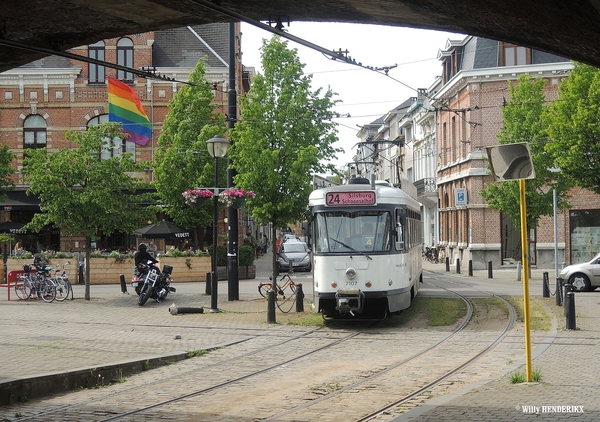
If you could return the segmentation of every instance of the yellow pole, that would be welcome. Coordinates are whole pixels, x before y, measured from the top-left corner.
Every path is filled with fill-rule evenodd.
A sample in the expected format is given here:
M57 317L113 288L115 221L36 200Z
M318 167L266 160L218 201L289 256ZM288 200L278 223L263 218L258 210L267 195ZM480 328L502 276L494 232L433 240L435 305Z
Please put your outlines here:
M526 374L527 382L532 382L531 353L530 325L529 304L529 287L528 283L529 271L529 259L527 237L526 204L525 183L524 178L519 180L520 196L520 210L521 232L522 256L523 281L524 295L524 316L526 359Z

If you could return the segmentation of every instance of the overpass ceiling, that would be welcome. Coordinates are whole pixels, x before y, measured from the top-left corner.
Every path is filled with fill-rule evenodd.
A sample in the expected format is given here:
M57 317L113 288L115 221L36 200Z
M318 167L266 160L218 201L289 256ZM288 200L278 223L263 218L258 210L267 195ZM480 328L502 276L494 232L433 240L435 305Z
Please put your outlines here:
M257 21L275 20L279 17L284 21L349 22L434 29L480 36L514 43L546 51L600 67L600 0L563 1L513 0L496 1L482 0L263 0L214 0L214 3ZM62 51L73 47L123 35L190 25L230 21L235 19L201 4L210 2L203 0L2 0L0 11L0 72L39 59L44 54L8 47L2 43L7 42ZM324 39L320 44L327 47ZM290 31L293 35L293 24Z

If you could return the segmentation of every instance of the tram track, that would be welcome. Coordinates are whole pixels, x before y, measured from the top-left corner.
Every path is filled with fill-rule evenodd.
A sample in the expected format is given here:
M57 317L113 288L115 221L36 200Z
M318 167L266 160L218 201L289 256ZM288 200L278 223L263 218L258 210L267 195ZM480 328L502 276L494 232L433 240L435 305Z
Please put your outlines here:
M224 354L222 359L212 359L194 369L181 371L151 383L143 382L130 388L120 384L118 390L107 394L99 393L88 399L66 406L61 406L19 418L14 420L51 420L53 415L67 415L86 414L86 420L93 421L138 420L151 418L158 413L166 415L173 411L180 403L204 401L212 395L228 395L232 388L239 392L273 376L277 372L288 371L291 366L306 365L312 356L325 353L336 354L348 347L351 341L368 341L370 327L350 332L335 331L324 334L323 330L315 329L283 340L275 341L268 336L263 336L264 346L255 348L248 345L259 337L252 337L245 344L252 349L245 353L233 353L228 357ZM376 368L358 380L312 400L304 398L298 403L292 403L286 410L275 412L266 405L257 404L262 413L256 415L258 420L285 420L289 417L302 420L302 413L315 406L328 406L328 401L338 401L341 395L352 395L359 389L373 390L369 385L384 377L424 359L431 352L450 342L464 330L472 316L473 306L469 300L453 292L467 304L467 313L457 328L434 341L430 345L381 368ZM463 369L491 349L502 340L514 322L514 308L511 312L513 321L508 323L506 329L492 342L470 359L417 389L404 393L401 398L385 404L358 420L369 420L393 407L399 406ZM236 376L216 377L204 386L182 394L168 394L169 385L179 382L189 384L194 377L201 379L209 374L219 373L221 368L235 369ZM149 400L148 389L161 391L160 395ZM124 406L117 400L128 396L134 402ZM284 407L279 399L277 407ZM208 354L196 362L212 355Z

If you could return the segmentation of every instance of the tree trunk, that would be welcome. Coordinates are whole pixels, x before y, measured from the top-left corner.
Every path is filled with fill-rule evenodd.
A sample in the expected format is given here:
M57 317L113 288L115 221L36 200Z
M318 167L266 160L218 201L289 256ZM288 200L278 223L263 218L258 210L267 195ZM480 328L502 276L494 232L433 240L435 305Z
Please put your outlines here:
M91 244L91 240L90 236L86 236L85 263L86 270L85 279L85 300L91 300L90 293L90 283L91 279L90 274L90 266Z
M277 238L276 234L277 230L275 224L272 224L272 289L277 291L277 259L278 255L277 244Z

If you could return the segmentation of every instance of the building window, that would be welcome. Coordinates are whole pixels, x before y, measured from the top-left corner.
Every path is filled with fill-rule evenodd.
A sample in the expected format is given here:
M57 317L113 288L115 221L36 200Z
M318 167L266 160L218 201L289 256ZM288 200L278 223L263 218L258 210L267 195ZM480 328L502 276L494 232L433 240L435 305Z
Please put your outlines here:
M161 98L166 98L166 90L164 89L159 89L158 92L158 97Z
M88 66L88 82L92 84L105 83L105 67L97 64L89 63ZM98 60L105 61L105 45L103 41L98 42L88 46L88 57L94 59Z
M126 67L133 68L133 55L134 51L133 46L133 41L129 38L121 38L117 43L117 64L121 65ZM124 81L133 81L133 74L130 72L126 72L122 70L117 70L117 79Z
M103 161L112 157L121 156L125 152L132 154L132 157L135 161L135 144L124 139L118 138L111 139L108 138L104 139L105 145L100 153L100 157ZM90 119L87 125L88 127L108 122L108 115L104 114Z
M31 100L37 100L38 98L38 92L36 91L31 91L29 96Z
M500 66L516 66L527 65L531 64L531 51L529 48L518 46L513 44L505 43L501 43L500 48Z
M13 98L13 92L11 91L5 91L4 94L4 99L7 100L12 100Z
M36 114L37 115L31 115L26 118L23 125L24 141L24 149L46 148L47 130L47 124L45 119L41 116Z
M55 94L55 98L58 99L63 99L64 97L63 91L56 91Z

